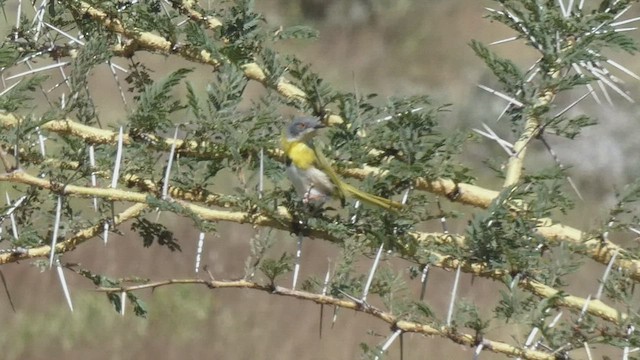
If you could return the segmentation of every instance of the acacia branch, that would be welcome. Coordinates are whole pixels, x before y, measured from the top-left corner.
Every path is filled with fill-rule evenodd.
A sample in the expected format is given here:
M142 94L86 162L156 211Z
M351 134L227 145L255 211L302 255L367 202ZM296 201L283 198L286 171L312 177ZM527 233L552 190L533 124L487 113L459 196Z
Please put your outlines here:
M104 230L105 221L113 226L119 225L131 219L139 217L148 206L142 202L131 206L115 216L102 220L97 224L79 231L69 238L63 241L59 242L55 245L55 253L65 253L73 250L79 245L101 234ZM11 253L6 253L0 254L0 265L8 263L15 262L26 259L34 258L49 257L51 253L51 245L41 246Z
M515 185L521 180L524 163L527 148L530 143L539 133L541 124L535 109L542 107L548 106L552 101L555 96L557 90L546 89L542 91L542 95L538 98L537 103L533 105L526 116L523 132L513 146L514 155L510 157L507 166L505 177L504 188L510 187ZM550 75L555 78L559 75L557 71Z
M177 53L187 60L209 65L217 69L223 61L214 58L212 54L205 50L198 50L186 45L175 44L156 34L125 26L123 22L111 16L102 10L80 0L77 10L77 18L88 17L99 22L108 29L131 40L133 42L115 48L114 52L129 56L138 49L162 53L168 55ZM279 78L275 85L275 90L286 98L294 100L306 100L307 96L303 91L283 78ZM241 66L242 70L247 78L258 82L265 86L269 86L266 75L257 63L249 63ZM198 15L192 10L188 10L190 17L205 18L202 14ZM213 20L213 24L218 24L217 20Z
M86 197L98 197L113 201L139 202L138 213L127 213L125 220L139 215L147 206L149 194L115 189L106 189L60 184L30 175L22 171L15 171L9 174L0 175L0 182L10 180L71 196ZM290 232L294 219L285 207L280 206L272 214L218 210L200 206L180 199L169 199L205 221L218 222L223 221L272 228ZM519 282L519 286L542 298L556 298L555 304L579 311L587 304L586 311L593 315L615 323L625 319L627 315L612 308L603 303L594 301L590 302L583 298L572 296L536 281L528 279L524 279ZM440 268L453 270L460 267L464 272L478 276L503 281L509 273L503 270L490 269L485 263L464 261L430 250L429 254L430 264ZM423 246L433 243L441 244L454 242L462 248L466 240L463 236L440 233L408 232L408 234ZM97 236L102 229L102 225L96 225L57 245L56 252L66 252L74 249L79 240L86 241L89 235ZM50 246L46 245L31 250L23 254L0 254L0 265L29 258L48 256L50 252ZM310 237L336 242L341 241L327 231L310 228L305 233Z
M519 348L506 343L477 337L471 334L462 333L451 327L431 325L412 321L402 320L395 315L372 306L346 299L340 299L335 297L270 285L263 285L256 282L244 280L228 281L193 279L173 279L145 284L119 287L99 287L95 291L110 293L120 293L180 284L187 284L204 285L211 289L237 288L261 291L274 295L292 297L301 300L310 301L320 305L329 305L364 313L372 316L390 325L394 331L399 330L405 332L422 334L428 336L437 336L448 339L459 344L472 347L482 344L486 349L509 356L535 360L556 360L555 354L541 351Z

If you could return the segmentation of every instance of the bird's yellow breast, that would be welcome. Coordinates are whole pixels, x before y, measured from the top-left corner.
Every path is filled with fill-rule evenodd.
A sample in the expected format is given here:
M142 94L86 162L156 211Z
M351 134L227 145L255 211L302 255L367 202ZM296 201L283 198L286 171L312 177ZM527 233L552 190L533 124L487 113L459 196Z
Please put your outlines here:
M316 155L314 149L305 143L300 141L290 141L283 136L281 142L282 147L285 153L293 165L303 170L306 170L314 166L316 161Z

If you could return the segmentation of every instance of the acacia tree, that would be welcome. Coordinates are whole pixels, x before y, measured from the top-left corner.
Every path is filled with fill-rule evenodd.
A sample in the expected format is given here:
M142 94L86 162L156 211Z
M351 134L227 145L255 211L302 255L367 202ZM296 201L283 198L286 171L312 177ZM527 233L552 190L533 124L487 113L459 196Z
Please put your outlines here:
M506 156L486 160L493 172L493 187L474 186L475 176L460 160L468 133L445 131L438 125L446 106L433 105L425 95L387 100L337 90L295 56L278 52L276 43L294 38L312 38L315 32L303 27L271 27L253 10L251 1L223 1L205 9L197 2L177 0L135 2L47 1L17 10L16 25L9 30L0 49L3 87L0 98L1 183L12 195L2 212L2 264L33 259L44 267L57 267L64 287L66 273L87 277L120 312L130 305L142 317L146 312L137 290L181 283L205 285L212 289L243 288L358 311L388 324L392 332L386 342L363 349L368 356L381 357L400 334L413 333L434 336L475 348L475 354L488 351L525 359L589 358L596 344L614 356L631 357L640 344L634 287L640 279L640 264L635 244L623 248L610 240L614 233L623 240L637 234L639 183L627 185L599 228L576 229L562 223L580 195L570 190L566 169L557 162L548 167L524 166L528 148L552 135L572 140L595 120L573 109L578 102L630 98L610 70L638 78L633 72L605 55L607 48L636 53L636 44L619 25L634 1L498 1L487 17L512 29L515 38L538 53L538 61L523 69L476 40L469 44L495 76L500 86L486 89L506 103L499 126L510 128L513 144L488 129L480 133L503 146ZM253 238L244 276L239 280L219 280L202 274L188 279L121 280L64 261L65 255L90 241L108 241L110 234L127 225L148 245L156 243L178 251L181 239L156 220L159 211L191 220L204 238L221 222L253 224L260 235ZM318 115L329 126L322 150L342 176L364 190L401 201L405 206L397 213L350 203L344 209L329 203L323 211L309 211L284 178L284 160L278 136L292 113ZM407 274L427 287L428 272L435 267L456 272L449 298L448 313L439 315L430 309L429 300L404 293ZM298 282L299 252L304 238L328 241L342 250L331 271ZM101 119L92 87L96 70L106 67L112 74L127 115L117 121ZM504 285L491 313L456 297L460 272ZM601 285L598 291L586 297L568 291L567 279L591 262L602 264ZM491 329L514 322L531 328L530 337L506 342L486 336ZM469 222L461 233L419 231L454 216ZM269 249L289 231L298 239L298 255L279 254ZM157 75L147 62L154 54L178 60L169 75ZM193 80L202 75L212 78L205 90L195 86ZM372 266L364 273L355 264L365 254ZM236 184L229 192L214 192L213 187L228 183ZM458 204L459 211L443 211L440 202ZM246 90L252 82L265 88L258 94ZM281 279L293 271L293 284ZM381 260L391 265L379 269Z

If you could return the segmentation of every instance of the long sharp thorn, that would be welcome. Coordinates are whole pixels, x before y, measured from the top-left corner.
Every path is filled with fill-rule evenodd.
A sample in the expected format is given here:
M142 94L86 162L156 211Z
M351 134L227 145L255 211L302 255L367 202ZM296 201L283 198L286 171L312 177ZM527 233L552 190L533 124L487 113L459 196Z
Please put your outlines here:
M365 304L369 291L371 285L380 259L383 251L384 244L381 244L379 248L369 273L365 287L363 290L362 297L360 301L361 303Z
M603 104L602 103L600 99L591 84L586 84L587 89L589 94L591 94L595 102L599 105ZM575 63L571 63L572 67L577 74L581 77L584 77L584 73L582 71L579 65Z
M441 215L440 220L443 231L444 234L448 236L449 232L447 224L446 217L444 216L444 212L441 204L439 196L437 199L437 205L439 212L442 216Z
M106 220L103 226L103 240L105 245L106 245L108 241L108 237L110 228L108 220L107 222Z
M116 189L119 179L119 174L121 165L123 149L123 138L124 138L122 125L119 129L118 139L117 146L116 158L112 177L111 188Z
M112 62L110 62L109 65L115 69L119 70L124 73L128 74L129 72L128 70L117 64Z
M323 295L321 296L326 296L328 289L328 288L330 277L331 261L329 260L327 271L325 275L323 286L321 294ZM323 320L324 304L320 304L320 311L319 332L319 337L322 338Z
M94 170L96 165L95 160L95 153L94 146L90 144L89 149L89 163L92 169L90 178L91 184L92 187L96 188L97 186L97 178ZM98 206L97 197L94 196L92 200L93 204L94 211L98 212Z
M265 172L264 165L264 148L261 148L260 150L259 159L260 157L259 164L259 175L258 194L258 198L262 200L264 188L264 170Z
M361 300L345 292L340 289L338 289L339 292L350 300L356 303L362 304Z
M61 214L62 200L62 196L58 194L56 209L55 217L55 221L53 227L53 233L51 243L51 247L49 261L49 269L53 266L56 247L59 227L60 227Z
M614 27L638 21L640 20L640 17L635 17L633 18L632 18L616 22L610 24L610 26Z
M46 155L45 144L45 139L41 132L40 127L36 127L36 131L38 138L40 152L43 157L47 156Z
M513 156L513 145L507 141L501 138L488 126L484 123L482 123L483 127L484 127L485 131L477 129L473 129L473 131L481 135L497 142L509 156Z
M500 40L495 41L488 44L490 46L497 45L513 41L517 40L519 38L516 36L512 36L514 37L511 37Z
M124 291L123 290L120 294L120 315L124 317L125 313L126 305L126 292Z
M44 21L44 25L64 36L71 40L71 42L74 42L82 46L86 44L77 38L50 24Z
M557 314L548 326L548 328L552 328L556 325L563 314L563 312L562 311Z
M42 71L46 71L52 69L65 66L69 64L69 62L60 62L62 63L57 63L44 66L39 68L33 69L7 77L5 80L10 80L32 74L37 73Z
M596 300L600 300L608 277L610 273L616 258L619 253L617 249L612 256L606 268L600 283L597 293L595 297Z
M300 267L302 249L302 245L304 237L303 235L298 235L297 243L297 247L295 259L294 270L292 284L292 289L294 289L295 290L297 283Z
M453 287L451 292L451 296L448 310L446 322L447 326L451 326L457 293L460 278L461 270L461 266L458 266L456 273Z
M15 27L16 29L20 29L21 22L22 4L22 0L18 0L18 4L16 14L16 23ZM14 41L18 40L18 31L14 31Z
M574 0L569 0L569 2L567 6L568 14L570 16L574 6Z
M479 84L477 84L478 87L498 97L508 101L508 102L519 107L523 107L523 103L507 95L483 85Z
M610 59L607 59L606 62L615 67L629 76L630 76L635 79L640 81L640 76L635 73L627 68L616 62Z
M561 163L557 155L553 149L551 147L544 136L540 136L539 138L556 163L560 169L564 171L565 169L564 165ZM575 184L570 176L566 176L566 178L570 185L581 201L585 201L584 200L582 196L581 193Z
M584 346L587 357L588 360L593 360L590 348L587 342L585 342L587 341L583 342L583 346Z
M562 0L558 0L557 2L558 2L561 12L563 16L563 17L567 18L569 15L569 14Z
M69 290L63 270L62 266L61 266L59 258L56 257L55 261L56 265L57 274L60 281L63 292L68 305L71 312L73 312L73 306Z
M421 277L421 285L420 300L423 301L425 296L427 283L428 279L429 269L429 264L428 264L424 266Z
M48 0L43 0L38 8L33 7L35 11L36 9L36 13L31 25L36 24L36 30L34 36L35 41L37 42L40 36L41 30L42 30L43 20L44 11L47 1ZM31 4L35 5L35 1Z
M16 311L10 292L8 288L8 285L5 277L2 271L0 269L0 278L2 281L4 290L9 302L13 312L15 313Z
M476 360L478 360L481 352L483 351L484 345L485 344L481 343L477 345L475 350L474 353L473 359Z
M597 79L598 77L598 82L605 95L608 99L611 105L613 103L609 98L608 94L604 87L606 85L617 93L626 100L631 103L635 103L635 101L627 94L609 79L598 71L595 71L593 66L589 65L582 65L587 66L587 70L591 72Z
M127 102L125 94L120 83L119 78L111 61L112 60L107 60L107 64L113 76L119 91L121 99L126 109L127 105Z
M402 206L407 204L410 192L413 189L410 187L408 188L407 188L403 194L401 201Z
M402 331L402 330L399 329L394 332L391 335L385 342L382 346L381 349L381 353L385 353L391 345L397 338L397 337L401 335ZM379 356L376 356L375 359L379 359Z
M6 93L10 91L19 84L21 83L22 79L21 79L18 81L6 88L1 92L0 93L0 97L4 96Z
M424 107L417 107L419 108L414 108L407 111L392 115L387 116L379 119L376 119L374 122L378 123L391 120L392 119L396 116L404 114L411 114L417 112L418 112L424 109Z
M337 320L337 315L339 308L336 306L334 306L334 309L332 319L331 329L333 329Z
M554 119L559 117L566 113L566 112L572 108L580 102L590 95L591 91L588 92L575 101L573 102L558 113L553 117Z
M195 273L197 274L199 271L201 261L201 257L203 249L204 244L205 234L204 232L200 232L198 240L196 253L195 262Z
M5 213L9 215L12 228L12 234L15 239L19 239L19 232L18 234L17 224L14 213L15 209L19 206L19 201L16 201L12 206L11 201L8 192L5 193L6 197L6 202L8 206L10 206L9 210Z
M628 345L626 345L623 350L623 360L629 360L630 348ZM630 325L628 325L627 330L627 334L626 332L627 338L627 342L628 342L634 331L634 326Z
M357 210L360 208L361 204L361 203L358 199L354 204L354 213L352 216L350 220L352 224L355 224L357 222L358 218L358 214Z
M587 311L589 304L591 300L591 294L589 294L586 299L584 303L579 316L576 322L579 324L581 323Z
M611 96L610 96L603 80L601 78L595 82L597 83L597 84L606 100L609 105L613 106L613 102Z
M620 28L614 29L614 32L629 32L634 31L638 29L637 27L631 27L627 28Z
M534 327L527 338L524 347L527 348L531 347L539 331L539 329L538 327Z
M179 127L176 126L173 139L173 142L171 146L169 157L166 169L163 183L162 194L162 200L166 200L168 192L170 175L174 157L175 156L175 152Z

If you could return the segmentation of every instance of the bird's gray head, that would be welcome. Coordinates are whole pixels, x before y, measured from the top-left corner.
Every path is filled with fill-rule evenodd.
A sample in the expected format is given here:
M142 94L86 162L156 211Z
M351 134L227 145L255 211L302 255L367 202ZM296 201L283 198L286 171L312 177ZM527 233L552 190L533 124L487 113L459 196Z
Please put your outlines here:
M314 117L304 116L306 117L295 117L286 129L286 134L287 140L292 141L304 141L308 140L314 136L316 132L316 130L325 127L318 118Z

